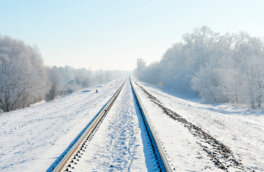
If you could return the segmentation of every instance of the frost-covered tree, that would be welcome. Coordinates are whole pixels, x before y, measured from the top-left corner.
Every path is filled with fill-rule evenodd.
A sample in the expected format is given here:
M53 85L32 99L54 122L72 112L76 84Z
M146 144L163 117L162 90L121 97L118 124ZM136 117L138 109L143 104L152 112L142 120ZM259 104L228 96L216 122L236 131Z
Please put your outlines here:
M76 69L72 67L68 66L64 67L57 67L57 71L61 82L60 83L61 87L60 94L68 94L80 89L88 87L93 86L107 82L108 82L117 78L127 75L127 72L117 71L105 71L101 70L95 71L84 69Z
M256 37L252 37L246 33L220 34L212 31L209 27L203 26L203 27L195 29L192 33L184 35L182 42L177 43L167 50L163 57L160 61L145 67L143 71L137 74L139 79L149 83L158 84L171 89L178 93L195 96L199 95L205 103L220 103L227 102L239 104L247 104L254 108L263 106L264 94L264 43L262 39Z
M37 50L31 47L26 45L21 41L15 40L6 36L4 37L0 37L0 108L5 112L30 105L32 103L42 99L45 93L46 89L46 74L45 69L42 62L41 57Z
M137 67L134 72L136 76L136 77L140 78L143 74L144 69L146 68L146 64L143 58L138 58L137 61Z
M122 76L127 73L119 71L94 71L83 69L75 69L69 66L56 68L56 67L48 68L44 66L40 54L37 49L27 45L21 41L10 38L6 36L4 37L0 36L0 110L6 112L16 109L25 107L31 104L44 99L48 100L52 100L59 94L67 94L79 89L106 82Z
M47 93L45 97L46 102L47 101L55 99L56 96L60 94L61 84L61 79L59 75L57 67L51 67L53 68L49 68L47 69L48 79L48 89Z
M200 69L193 77L192 80L192 89L198 92L200 97L202 97L203 101L206 102L213 103L226 102L227 98L224 91L223 90L223 85L224 85L223 81L221 77L221 68L218 67L218 63L216 62L210 62L208 63L207 63L202 67Z

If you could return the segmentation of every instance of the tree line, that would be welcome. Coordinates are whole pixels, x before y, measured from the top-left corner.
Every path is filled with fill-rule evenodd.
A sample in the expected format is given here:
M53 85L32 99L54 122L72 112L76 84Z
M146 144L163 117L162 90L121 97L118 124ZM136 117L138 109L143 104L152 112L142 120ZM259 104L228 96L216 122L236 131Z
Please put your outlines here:
M138 59L135 74L140 80L167 88L179 93L195 97L199 95L204 103L224 103L247 104L252 108L259 108L263 106L264 82L264 41L260 38L251 36L246 32L220 34L205 26L203 27L194 29L194 32L183 35L182 41L175 44L167 50L160 61L151 64L147 66L143 59Z
M8 112L9 111L29 106L30 104L44 100L48 101L54 99L56 96L68 94L79 89L103 83L114 79L123 75L123 73L119 71L94 71L83 69L75 69L69 66L63 67L48 67L44 65L40 53L37 48L32 47L19 40L13 39L7 36L0 36L0 111Z

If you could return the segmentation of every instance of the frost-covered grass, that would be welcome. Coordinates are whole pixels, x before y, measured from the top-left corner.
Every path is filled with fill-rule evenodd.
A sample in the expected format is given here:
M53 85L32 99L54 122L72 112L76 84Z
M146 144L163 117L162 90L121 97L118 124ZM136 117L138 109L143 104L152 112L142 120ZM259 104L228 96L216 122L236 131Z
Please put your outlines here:
M90 88L83 91L77 91L72 94L47 103L37 104L31 107L14 111L12 112L0 114L0 171L45 171L49 166L64 150L83 128L109 99L111 97L121 84L121 80L116 80L99 87ZM95 92L97 88L98 93Z

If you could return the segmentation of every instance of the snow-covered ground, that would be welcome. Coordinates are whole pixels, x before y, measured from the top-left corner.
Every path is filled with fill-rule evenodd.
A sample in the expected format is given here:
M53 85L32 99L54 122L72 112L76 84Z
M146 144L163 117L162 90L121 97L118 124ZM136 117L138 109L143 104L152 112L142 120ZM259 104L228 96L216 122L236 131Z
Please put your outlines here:
M228 105L218 105L218 106L203 104L194 101L182 99L167 93L150 85L141 82L137 82L142 86L150 93L154 96L166 107L172 110L188 121L201 129L225 145L230 148L235 158L241 162L243 166L248 167L257 171L264 171L264 112L259 112L236 108ZM221 171L221 169L216 167L204 149L211 148L205 141L192 134L186 126L179 122L167 116L156 104L152 102L139 86L135 85L140 96L147 111L147 113L160 139L165 150L171 165L177 171ZM235 171L234 167L229 169L229 171Z
M0 114L0 171L45 171L51 164L64 150L101 108L110 98L120 86L123 80L119 79L111 82L104 85L76 92L72 94L47 103L43 103L37 104L31 107L7 113ZM98 89L99 93L95 93L96 89Z
M177 97L153 86L138 81L139 85L134 84L153 127L159 139L171 166L176 171L223 171L216 164L218 159L226 168L229 164L228 171L236 171L238 167L242 167L248 171L248 167L257 171L264 171L264 112L241 109L228 105L212 105L202 104L196 101L188 100ZM21 110L0 114L0 171L45 171L109 99L121 85L122 80L116 80L102 86L79 91L72 94L47 103L43 102ZM120 95L88 144L86 152L82 157L74 170L79 171L86 170L105 171L155 171L156 167L144 126L132 94L130 85L127 81ZM175 112L179 115L176 120L168 116L162 106ZM152 99L142 90L141 86L158 100ZM217 150L219 145L224 146L225 152ZM241 165L234 166L233 160L238 161ZM225 155L227 151L228 158L220 156ZM95 93L97 88L99 92ZM155 101L162 105L161 107Z
M125 85L119 96L106 116L100 126L91 140L87 142L87 148L80 159L78 163L75 167L73 171L148 171L158 171L155 161L153 161L153 153L151 150L150 144L148 140L148 137L141 118L138 109L134 103L134 101L129 82L128 83L128 79Z

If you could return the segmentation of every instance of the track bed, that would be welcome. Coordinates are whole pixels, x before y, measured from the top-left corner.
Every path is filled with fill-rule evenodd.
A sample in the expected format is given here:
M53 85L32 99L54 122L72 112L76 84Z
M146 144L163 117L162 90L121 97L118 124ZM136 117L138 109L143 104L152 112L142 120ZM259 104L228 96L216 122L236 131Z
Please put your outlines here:
M61 161L56 166L56 168L49 168L48 171L117 171L165 171L165 170L155 143L150 136L151 131L147 129L148 124L144 121L144 117L131 86L128 79L115 97L117 97L107 109L103 109L101 113L105 113L96 124L94 128L87 128L92 131L84 137L83 141L77 142L75 148L71 148ZM72 153L68 153L73 149Z

